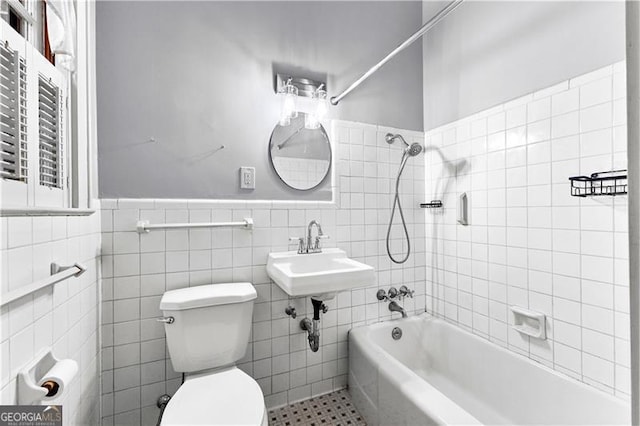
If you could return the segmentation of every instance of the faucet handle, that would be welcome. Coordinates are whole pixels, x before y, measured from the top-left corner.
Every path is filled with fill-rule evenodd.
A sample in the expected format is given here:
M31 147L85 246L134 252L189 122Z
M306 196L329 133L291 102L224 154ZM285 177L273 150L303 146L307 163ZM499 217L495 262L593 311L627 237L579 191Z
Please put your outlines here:
M376 294L376 298L380 301L387 300L388 298L384 289L379 289Z
M331 238L327 235L317 235L315 238L315 245L314 249L318 250L321 248L320 245L320 240L324 239L328 239Z
M388 295L390 299L393 299L397 297L398 295L398 291L395 287L391 287L389 290Z
M414 290L410 290L407 286L403 285L402 285L399 290L400 295L403 297L408 297L406 296L413 298Z
M304 247L305 249L305 241L304 237L289 237L289 244L298 244L298 254L301 254L305 252Z

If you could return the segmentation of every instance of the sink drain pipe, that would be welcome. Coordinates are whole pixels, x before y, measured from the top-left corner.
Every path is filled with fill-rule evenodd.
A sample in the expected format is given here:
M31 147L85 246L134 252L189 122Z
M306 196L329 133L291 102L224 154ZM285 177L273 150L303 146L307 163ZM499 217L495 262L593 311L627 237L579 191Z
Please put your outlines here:
M311 351L316 353L319 349L320 339L320 312L325 313L328 311L328 307L320 300L311 298L314 312L312 320L305 318L300 322L301 329L307 331L309 344Z

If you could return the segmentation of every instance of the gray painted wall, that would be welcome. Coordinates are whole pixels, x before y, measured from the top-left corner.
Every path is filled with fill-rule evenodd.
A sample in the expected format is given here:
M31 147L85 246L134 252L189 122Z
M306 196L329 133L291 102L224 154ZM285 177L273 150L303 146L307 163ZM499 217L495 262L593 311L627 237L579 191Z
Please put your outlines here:
M421 2L177 2L97 2L97 32L99 175L101 197L170 198L330 199L328 187L312 192L300 192L288 189L280 182L268 163L267 149L270 135L279 115L279 101L273 92L273 70L299 70L302 75L327 75L330 96L344 88L421 25ZM339 105L330 109L330 117L422 131L422 47L418 42L386 66ZM256 166L257 182L256 191L239 190L239 166ZM226 149L213 153L223 143ZM146 142L153 137L157 142Z
M431 31L423 41L424 100L425 130L431 129L528 93L624 59L624 2L593 2L585 1L563 2L534 2L522 1L500 2L479 2L467 1ZM423 13L425 20L442 8L447 2L423 2Z

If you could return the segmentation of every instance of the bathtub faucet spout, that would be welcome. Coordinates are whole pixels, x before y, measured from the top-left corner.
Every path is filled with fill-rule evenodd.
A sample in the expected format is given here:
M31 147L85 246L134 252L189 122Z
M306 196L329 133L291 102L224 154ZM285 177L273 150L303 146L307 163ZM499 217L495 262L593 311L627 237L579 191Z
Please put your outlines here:
M392 312L399 312L401 313L403 318L407 318L407 315L405 309L399 305L396 301L391 301L389 304L389 310Z

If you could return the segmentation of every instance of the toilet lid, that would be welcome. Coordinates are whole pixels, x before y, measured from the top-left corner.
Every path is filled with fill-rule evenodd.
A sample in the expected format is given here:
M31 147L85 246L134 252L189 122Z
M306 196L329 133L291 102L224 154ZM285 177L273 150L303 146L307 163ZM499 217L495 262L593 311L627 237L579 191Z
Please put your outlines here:
M167 405L163 414L161 425L167 426L174 425L254 425L258 426L262 424L265 411L263 394L257 382L235 366L228 369L198 376L189 376L176 392Z

